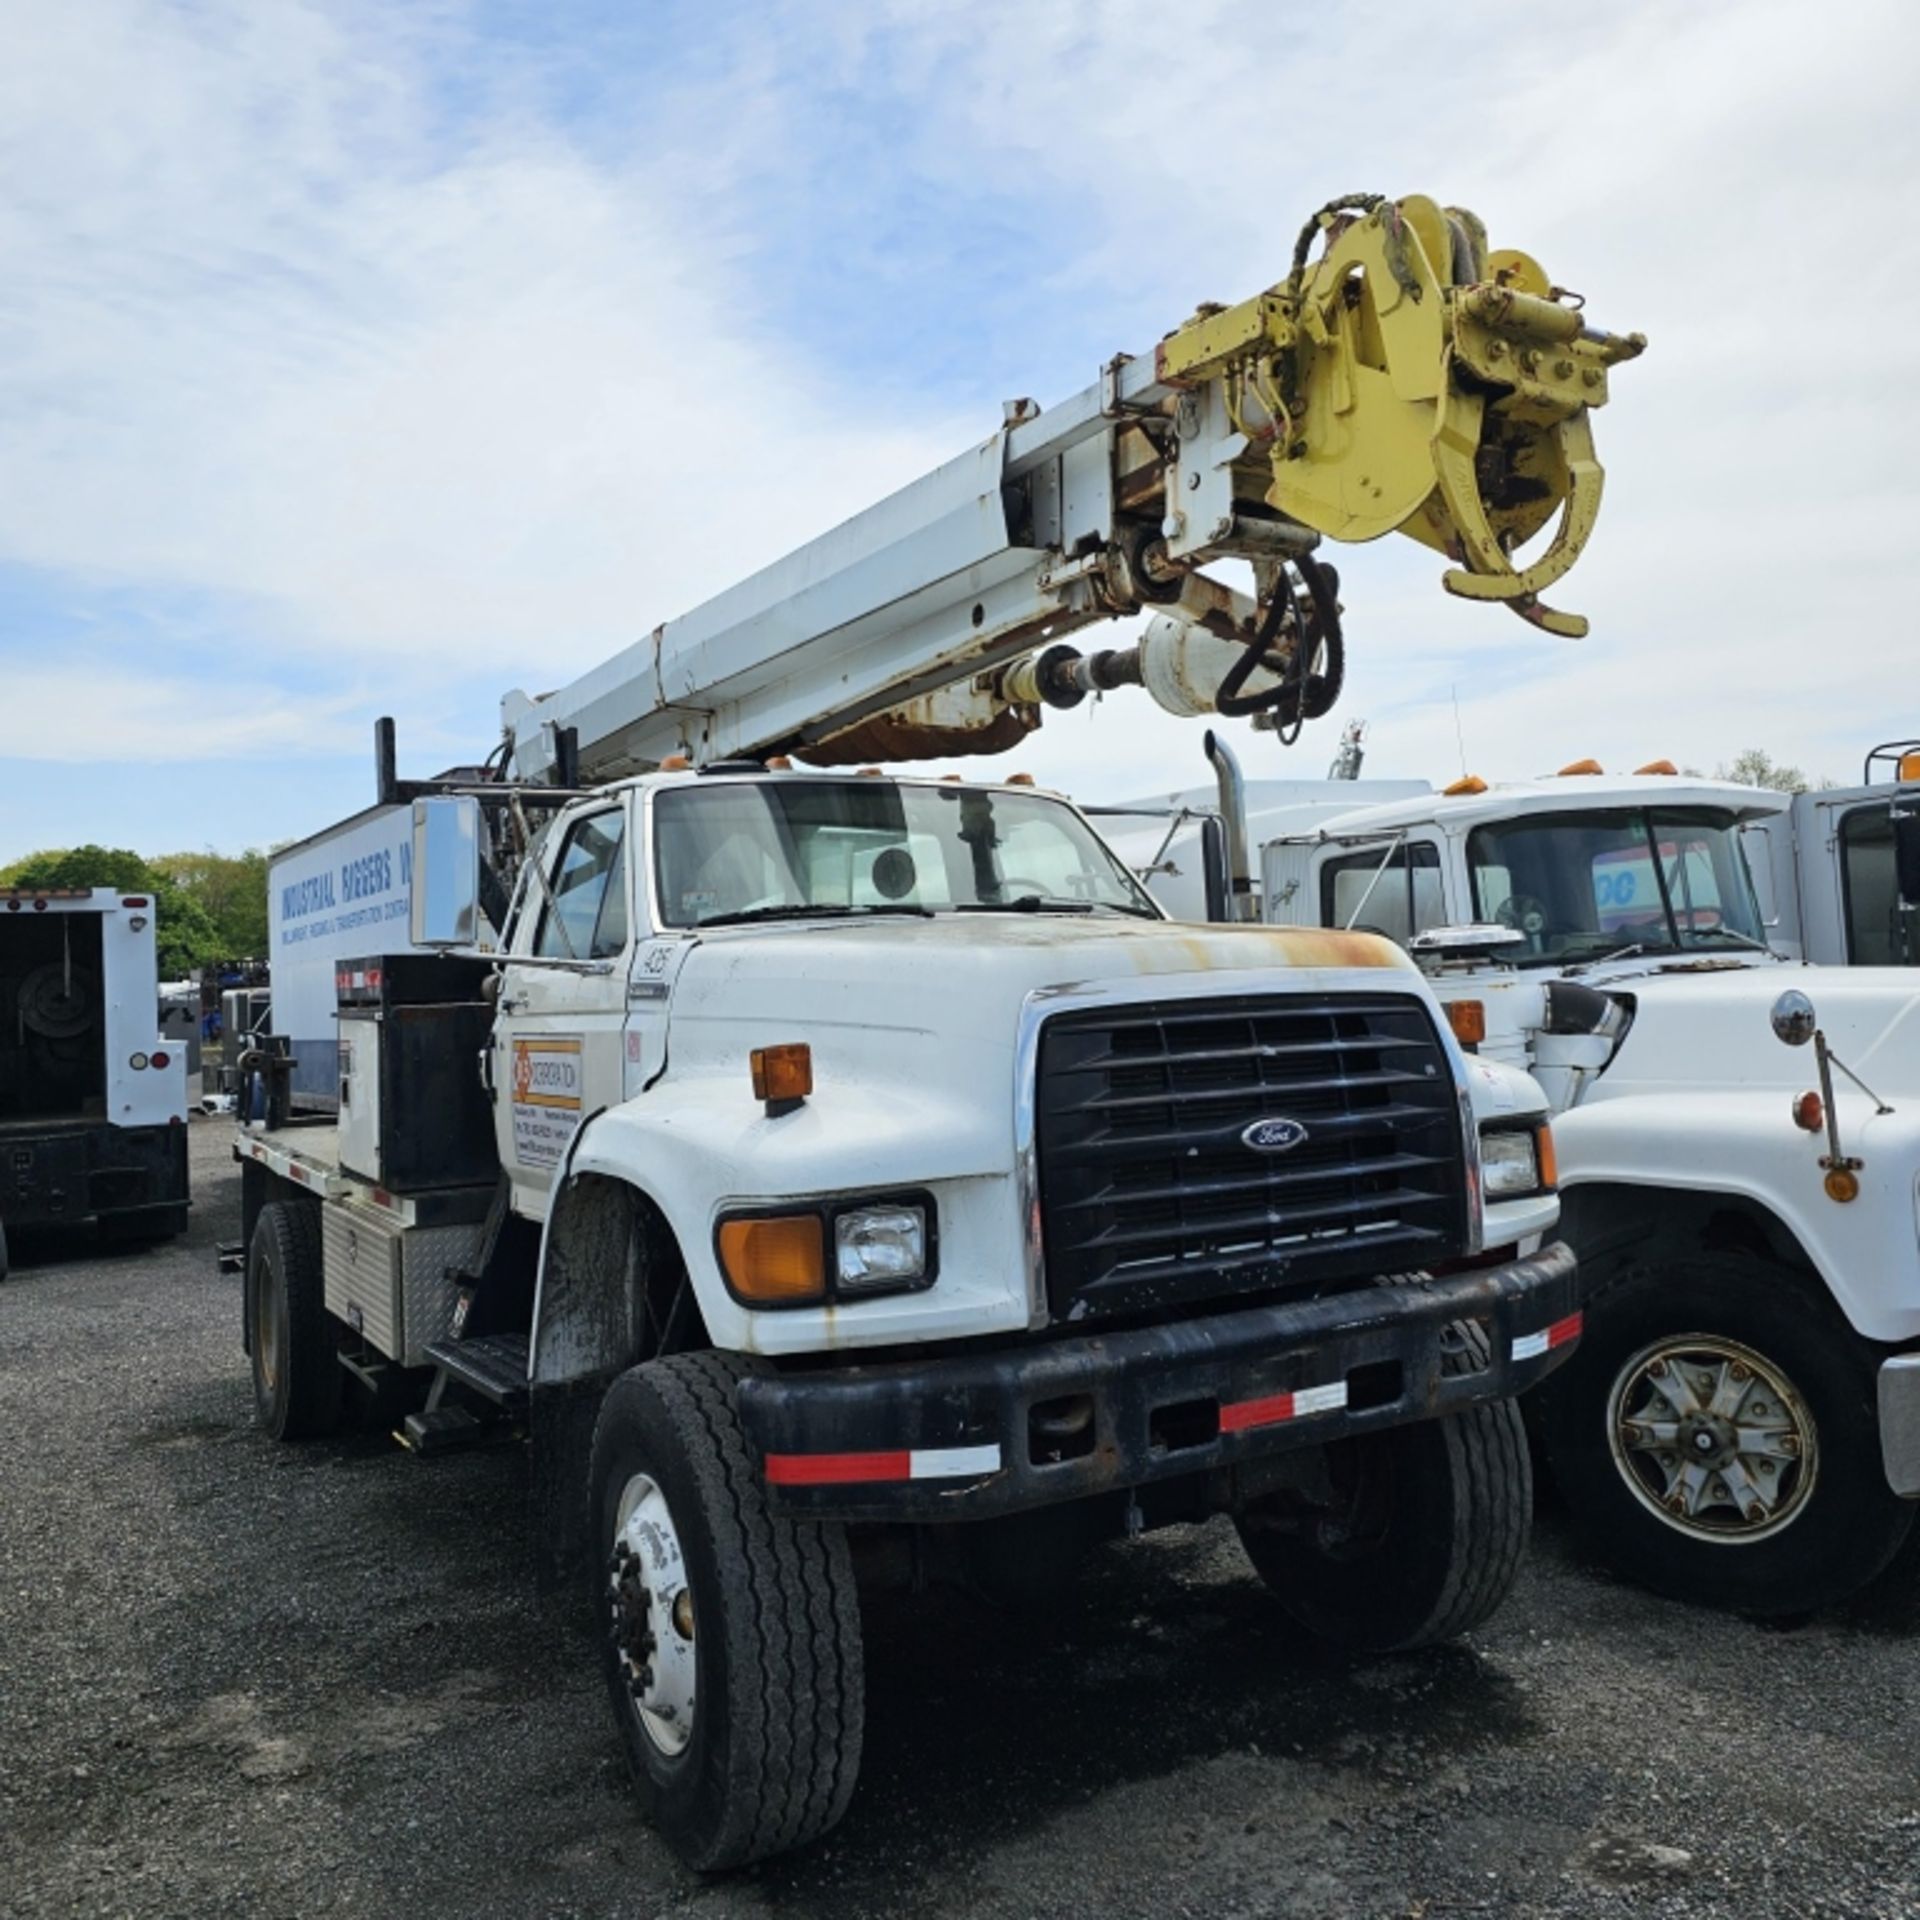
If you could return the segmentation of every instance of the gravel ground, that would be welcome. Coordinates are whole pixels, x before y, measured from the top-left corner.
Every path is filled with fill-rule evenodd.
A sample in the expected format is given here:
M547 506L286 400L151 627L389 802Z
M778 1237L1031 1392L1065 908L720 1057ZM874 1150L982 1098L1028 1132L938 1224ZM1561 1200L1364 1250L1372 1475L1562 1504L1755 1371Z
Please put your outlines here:
M706 1883L680 1869L634 1813L578 1601L534 1596L525 1577L524 1462L510 1449L418 1462L375 1436L280 1448L253 1431L236 1284L214 1272L214 1242L238 1236L238 1190L224 1121L194 1125L195 1220L186 1240L143 1253L48 1252L0 1290L0 1909L12 1915L959 1915L1451 1916L1461 1914L1911 1916L1920 1906L1920 1764L1911 1735L1919 1686L1920 1562L1911 1557L1852 1610L1783 1631L1730 1622L1642 1596L1579 1564L1550 1511L1515 1599L1466 1646L1361 1665L1301 1645L1220 1528L1158 1536L1096 1558L1064 1623L1043 1626L947 1598L875 1600L868 1608L870 1722L863 1784L844 1827L804 1855Z

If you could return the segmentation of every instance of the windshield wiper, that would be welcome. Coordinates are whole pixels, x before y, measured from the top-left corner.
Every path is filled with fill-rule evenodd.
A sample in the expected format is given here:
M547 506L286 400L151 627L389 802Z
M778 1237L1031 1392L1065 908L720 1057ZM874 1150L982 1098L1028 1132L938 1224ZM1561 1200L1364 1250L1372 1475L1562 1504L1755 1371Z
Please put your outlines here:
M814 903L783 903L706 916L692 924L701 928L772 920L857 917L884 915L932 918L933 911L926 907L901 903L858 905L837 905Z
M1095 902L1026 894L1002 900L956 903L955 911L965 913L1009 912L1065 912L1089 914L1095 910Z
M1570 952L1564 948L1559 955L1543 957L1549 961L1584 969L1607 961L1642 956L1657 952L1679 951L1666 941L1649 943L1636 941L1618 944L1589 953Z
M1767 943L1726 927L1711 927L1688 930L1685 944L1692 945L1705 940L1720 939L1734 942L1744 949L1769 953L1773 951Z

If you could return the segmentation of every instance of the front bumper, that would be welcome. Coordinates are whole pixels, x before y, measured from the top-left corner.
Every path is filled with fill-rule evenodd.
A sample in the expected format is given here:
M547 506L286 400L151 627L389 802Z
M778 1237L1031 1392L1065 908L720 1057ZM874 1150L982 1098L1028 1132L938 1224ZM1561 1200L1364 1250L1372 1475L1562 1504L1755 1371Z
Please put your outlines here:
M799 1517L922 1521L979 1519L1243 1463L1273 1453L1421 1420L1525 1391L1565 1359L1580 1331L1583 1288L1574 1254L1562 1243L1498 1267L1119 1332L1039 1340L989 1353L747 1376L740 1385L741 1418L763 1464L775 1509ZM1477 1321L1488 1339L1489 1363L1482 1371L1443 1371L1442 1333L1457 1321ZM1090 1420L1060 1442L1067 1409L1090 1411Z

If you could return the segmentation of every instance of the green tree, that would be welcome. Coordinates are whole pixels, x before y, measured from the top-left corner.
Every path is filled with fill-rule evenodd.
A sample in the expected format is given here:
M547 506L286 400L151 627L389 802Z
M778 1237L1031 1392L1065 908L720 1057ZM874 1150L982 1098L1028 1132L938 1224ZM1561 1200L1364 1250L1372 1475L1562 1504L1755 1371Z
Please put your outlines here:
M136 853L89 844L78 848L45 850L27 856L0 871L0 885L45 889L108 887L124 893L148 894L154 899L159 971L162 978L176 978L222 956L222 941L215 923L198 902Z
M1824 777L1808 778L1798 767L1776 762L1762 749L1748 748L1717 768L1715 778L1792 794L1805 792L1812 788L1824 788L1833 785L1832 781Z
M229 857L209 850L156 856L147 863L158 874L170 880L205 911L218 931L220 959L263 958L268 946L267 885L267 855L261 850L251 850Z

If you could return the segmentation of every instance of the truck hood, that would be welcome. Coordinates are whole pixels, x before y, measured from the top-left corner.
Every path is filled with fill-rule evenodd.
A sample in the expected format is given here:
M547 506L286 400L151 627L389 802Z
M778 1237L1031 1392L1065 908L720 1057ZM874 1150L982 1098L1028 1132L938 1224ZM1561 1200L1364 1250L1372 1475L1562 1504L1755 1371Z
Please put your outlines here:
M1635 1023L1589 1099L1675 1087L1697 1090L1708 1083L1800 1090L1814 1081L1813 1049L1787 1047L1771 1031L1769 1013L1779 994L1796 988L1810 997L1826 1037L1839 1057L1890 1100L1894 1089L1920 1094L1920 982L1909 969L1761 966L1693 973L1667 971L1620 985L1635 1001Z
M818 1027L940 1037L945 1048L963 1040L1011 1048L1021 1005L1033 994L1138 984L1141 998L1152 998L1157 984L1223 975L1243 975L1242 990L1261 990L1260 976L1283 973L1298 991L1367 987L1427 996L1417 971L1396 946L1376 936L1293 928L1197 926L1110 917L1011 913L795 924L719 930L702 937L678 974L670 1010L674 1036L697 1045L696 1030L716 1021L734 1029L751 1026Z

